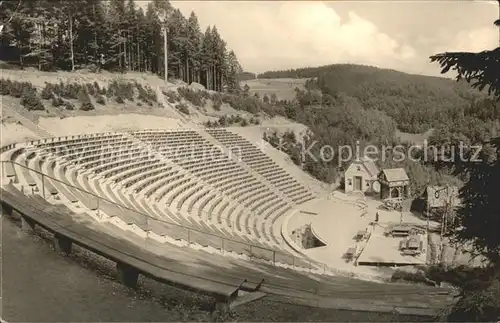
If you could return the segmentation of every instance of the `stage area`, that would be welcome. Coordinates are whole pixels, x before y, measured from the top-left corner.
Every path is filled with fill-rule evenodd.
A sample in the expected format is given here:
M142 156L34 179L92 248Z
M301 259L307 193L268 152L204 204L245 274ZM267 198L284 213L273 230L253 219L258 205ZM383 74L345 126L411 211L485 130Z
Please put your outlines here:
M377 225L373 227L369 238L357 261L358 266L364 265L375 266L388 266L419 265L423 265L426 263L427 241L427 234L420 235L421 242L424 242L424 247L421 253L415 256L403 255L399 248L401 242L405 238L398 237L384 236L385 228Z
M302 250L308 256L331 267L363 274L379 274L386 271L387 266L417 264L426 264L427 239L424 234L420 238L424 244L422 252L417 256L403 256L398 245L403 238L384 237L385 228L395 223L414 223L419 226L425 225L425 222L408 212L403 213L392 211L380 210L378 207L382 202L366 199L367 208L363 209L358 202L348 200L349 195L342 198L316 199L300 207L290 220L288 228L290 232L300 227L309 226L312 234L326 245ZM379 225L373 226L369 224L375 221L377 211L379 215ZM348 255L354 251L353 258ZM360 262L367 265L360 266Z
M304 223L310 224L311 232L321 241L326 244L325 246L303 250L304 253L315 260L325 263L334 268L369 274L380 273L375 269L355 267L353 261L349 261L344 257L348 250L358 244L354 238L360 230L364 230L368 227L370 222L374 220L374 216L362 216L362 210L353 204L333 199L328 200L318 200L301 208L302 212L308 212L312 215L298 212L293 226L297 226L296 222L300 219Z

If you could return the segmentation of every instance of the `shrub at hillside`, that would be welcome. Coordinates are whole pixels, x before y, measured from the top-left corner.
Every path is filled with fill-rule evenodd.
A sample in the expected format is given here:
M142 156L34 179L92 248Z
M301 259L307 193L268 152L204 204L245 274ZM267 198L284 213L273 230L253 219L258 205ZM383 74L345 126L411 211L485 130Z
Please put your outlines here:
M71 101L67 100L63 102L65 103L63 104L66 110L74 110L75 108L75 106Z
M183 103L180 103L176 105L175 108L182 113L187 115L191 114L190 113L187 105Z
M3 79L0 79L0 91L1 95L10 95L12 84L12 83L10 80L1 78Z
M50 100L55 97L54 96L53 92L54 86L50 83L46 83L44 88L41 93L41 98L45 100Z
M94 110L95 108L91 101L91 100L87 92L82 88L78 96L78 99L80 103L80 110L87 111Z
M181 99L180 95L176 92L171 90L167 91L162 91L163 95L167 97L167 101L170 103L174 104L179 101L181 100Z
M202 107L204 104L204 99L210 98L210 96L208 92L207 91L193 90L186 87L181 87L177 89L180 95L197 107Z
M51 103L53 107L60 107L64 105L64 100L62 98L54 96L52 99Z
M120 104L124 102L118 102L118 101L123 101L125 100L134 101L134 90L133 85L132 83L120 82L119 82L115 80L114 81L110 83L108 88L108 92L112 92L107 96L110 97L113 95L121 99L116 101Z
M104 96L103 96L99 94L99 95L96 96L96 102L101 105L105 105L106 104L106 100L105 100Z
M4 78L0 79L1 94L4 95L8 95L17 98L21 98L21 97L25 90L34 92L36 95L36 89L31 83L27 82L21 82L13 81L9 79L2 79Z
M85 86L85 88L87 92L90 96L94 96L96 92L96 88L95 90L94 84L90 83L86 83Z
M151 106L152 106L152 102L157 102L158 100L156 92L148 86L143 86L139 83L136 82L135 85L138 90L138 99Z
M25 88L21 96L21 102L20 100L21 105L22 105L29 110L45 110L45 109L42 102L41 101L38 97L36 93L33 89Z

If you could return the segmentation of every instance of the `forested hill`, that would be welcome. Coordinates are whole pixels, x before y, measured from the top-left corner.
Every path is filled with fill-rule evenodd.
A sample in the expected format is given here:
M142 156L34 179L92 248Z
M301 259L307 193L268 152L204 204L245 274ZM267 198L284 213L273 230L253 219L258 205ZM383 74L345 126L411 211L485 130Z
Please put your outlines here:
M107 70L151 72L163 76L165 72L164 55L164 35L161 28L167 26L168 71L169 75L189 83L195 81L204 85L209 89L219 90L237 87L237 77L242 71L234 52L229 49L214 25L201 32L196 15L193 11L187 19L166 0L155 0L150 2L145 10L138 6L139 0L86 0L72 1L34 0L32 1L0 1L0 21L5 22L9 21L1 33L0 60L23 67L30 66L44 71L65 70L69 71L82 68L95 69L99 66Z
M291 78L313 78L325 73L335 72L349 72L367 74L377 73L381 71L401 75L411 75L406 73L394 70L375 67L374 66L355 64L333 64L314 67L306 67L295 69L267 71L256 76L260 79ZM427 78L427 75L422 77Z
M326 106L337 97L341 95L356 99L365 109L374 109L383 111L393 119L401 130L414 133L424 132L430 128L439 126L443 121L451 119L459 119L477 104L486 106L476 111L488 110L492 113L500 113L498 109L491 100L485 99L486 94L473 89L466 83L443 78L409 74L397 71L359 65L340 64L321 67L263 73L259 78L266 77L284 78L297 77L316 78L307 83L308 89L319 89L323 95L321 99L315 98L313 93L309 96L305 96L302 100L311 100Z

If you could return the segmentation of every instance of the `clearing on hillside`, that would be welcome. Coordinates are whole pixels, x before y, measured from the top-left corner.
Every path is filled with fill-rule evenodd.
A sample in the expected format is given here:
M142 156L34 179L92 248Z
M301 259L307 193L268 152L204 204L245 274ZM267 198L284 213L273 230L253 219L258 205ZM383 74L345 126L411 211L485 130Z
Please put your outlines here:
M304 79L281 78L278 79L257 79L240 82L240 86L244 87L246 83L250 89L250 93L253 94L258 93L259 96L262 97L267 94L269 98L274 92L279 100L291 100L295 98L295 89L298 88L303 91L305 83L309 79L303 78Z

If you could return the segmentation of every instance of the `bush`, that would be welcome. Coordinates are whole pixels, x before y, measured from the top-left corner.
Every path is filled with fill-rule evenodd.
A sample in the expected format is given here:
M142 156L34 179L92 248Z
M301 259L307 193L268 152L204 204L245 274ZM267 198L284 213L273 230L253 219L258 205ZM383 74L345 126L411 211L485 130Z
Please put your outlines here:
M36 92L31 89L27 87L23 90L23 92L21 96L21 105L22 105L29 110L45 110L43 104L36 94Z
M87 92L82 88L79 93L78 98L79 102L81 103L80 108L80 110L87 111L94 110L95 108L91 101L91 100Z
M91 83L87 83L85 86L86 90L89 95L94 96L96 91L94 85Z
M10 96L12 96L16 98L21 98L21 97L23 93L23 89L25 88L28 90L30 89L24 85L26 84L22 83L13 81L11 84L10 89Z
M79 97L80 90L81 90L85 89L79 84L74 83L70 83L66 85L64 85L61 83L63 87L63 92L62 90L61 96L66 99L78 99Z
M500 277L494 277L483 287L474 291L462 291L462 297L449 310L443 320L449 322L493 322L498 321L500 314Z
M167 98L168 102L172 103L173 104L181 100L181 98L178 93L170 90L171 91L164 92L166 91L162 91L162 92Z
M65 109L69 110L73 110L75 109L75 105L70 101L65 101L64 104Z
M0 79L0 91L1 95L10 95L11 93L12 82L10 80L1 78L3 79Z
M117 96L115 99L116 102L120 104L123 104L124 102L125 101L121 98L123 97Z
M258 118L256 118L252 117L249 122L251 124L259 125L261 122Z
M104 94L100 92L102 91L101 90L99 85L97 81L94 81L93 86L95 90L96 94Z
M99 95L101 94L97 95L96 100L97 103L101 105L105 105L106 103L105 98L101 95Z
M123 102L125 100L134 101L134 88L132 83L119 82L115 80L109 85L109 87L108 91L112 91L112 94L107 96L110 97L114 94L116 97L120 97ZM119 103L124 103L120 102L116 101Z
M155 91L148 86L143 87L142 85L136 82L135 84L139 92L138 99L150 105L152 105L151 101L153 102L157 102L157 96Z
M248 121L245 119L243 119L240 123L241 126L243 127L248 126Z
M52 101L51 103L53 107L59 107L64 105L64 101L59 97L53 96Z
M477 289L484 285L484 283L488 282L493 274L490 269L471 267L462 265L455 267L448 268L442 265L436 265L430 266L426 269L426 276L430 279L439 283L446 282L461 288L471 290Z
M105 95L106 95L107 98L109 98L113 97L114 93L115 95L114 88L110 85L106 91Z
M178 90L179 94L194 105L200 107L202 107L204 103L203 100L206 95L201 91L192 90L186 87L179 87Z
M413 272L409 272L397 269L393 274L391 278L391 281L395 282L396 281L405 281L418 283L422 283L429 284L429 281L425 275L425 273L421 271Z
M221 95L217 94L212 97L212 108L217 111L220 111L222 103L223 103Z
M182 103L175 105L175 108L182 113L188 115L190 114L189 110L186 104Z
M49 100L54 98L53 90L54 86L50 83L46 83L45 87L44 88L41 93L41 98L45 100Z

